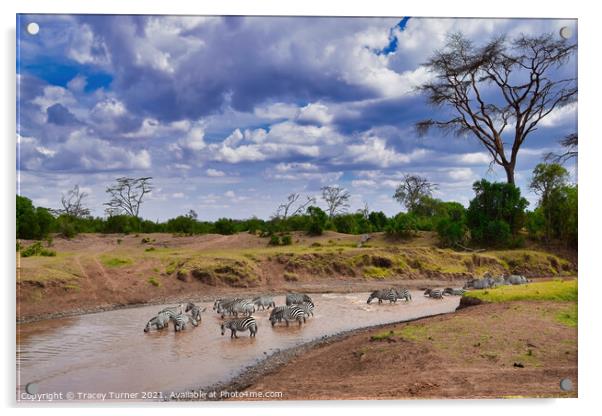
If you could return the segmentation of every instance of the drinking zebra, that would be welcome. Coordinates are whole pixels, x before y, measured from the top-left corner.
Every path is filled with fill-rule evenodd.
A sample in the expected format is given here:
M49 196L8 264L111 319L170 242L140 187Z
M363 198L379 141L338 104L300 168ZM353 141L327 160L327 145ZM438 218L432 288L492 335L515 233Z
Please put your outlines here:
M286 305L300 305L306 302L307 303L312 304L310 305L315 306L312 300L307 294L291 293L286 295Z
M272 326L274 326L276 322L280 322L283 318L284 310L287 306L277 306L272 309L269 319L270 321Z
M397 300L398 299L403 299L407 302L412 300L412 297L410 291L406 288L399 288L397 289L393 289L396 293Z
M169 315L165 313L159 313L159 314L149 320L146 325L144 329L144 332L149 332L152 326L153 326L158 330L164 329L164 328L168 327L169 319Z
M253 302L257 308L257 309L262 308L262 310L268 309L271 307L275 307L275 303L273 297L274 296L266 295L262 295L253 299Z
M276 322L281 322L283 319L286 323L286 326L289 326L289 321L297 321L300 327L306 320L306 314L305 310L302 306L296 305L290 305L286 306L275 307L272 312L269 319L273 327Z
M176 314L178 315L171 316L170 319L174 324L174 328L176 332L183 330L186 328L187 323L191 323L194 327L198 326L198 325L197 321L193 318L185 314Z
M430 288L425 290L424 295L435 299L442 299L443 297L443 291L439 289L430 289Z
M235 319L229 320L221 324L221 331L222 337L225 333L226 329L231 329L231 338L239 338L236 334L237 331L243 331L250 330L250 337L255 337L257 330L257 324L255 318L251 317L244 317L246 318Z
M443 295L462 296L466 293L466 290L459 288L451 288L447 287L449 288L445 288L443 292Z
M201 316L201 312L205 312L206 308L200 309L200 307L199 307L193 303L190 302L186 304L185 312L190 312L191 317L197 321L199 322L202 320Z
M376 290L371 293L367 301L367 304L370 304L373 299L378 299L378 303L381 304L383 300L389 300L390 303L396 303L397 299L397 292L393 289L382 289L380 290Z

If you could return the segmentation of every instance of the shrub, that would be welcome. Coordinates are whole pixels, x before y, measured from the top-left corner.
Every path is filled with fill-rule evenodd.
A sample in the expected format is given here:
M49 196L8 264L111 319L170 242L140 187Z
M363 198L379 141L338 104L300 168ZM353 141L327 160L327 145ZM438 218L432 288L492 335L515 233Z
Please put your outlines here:
M270 238L269 242L268 244L272 246L276 246L280 245L280 240L279 236L275 235L272 235Z
M321 235L326 227L328 220L328 216L323 210L315 206L311 206L307 208L307 212L309 215L309 219L307 225L306 232L310 235Z
M153 286L158 287L160 286L160 282L154 277L150 277L152 278L149 278L148 282L153 285Z
M51 257L56 256L56 252L52 250L45 249L42 245L39 241L34 243L26 248L21 250L21 257L42 256L47 256Z
M234 221L231 219L224 218L220 218L219 220L215 222L214 227L216 233L224 235L231 235L235 233L236 231Z
M284 245L291 245L292 243L292 236L287 234L287 235L282 236L281 240L281 244Z
M443 246L450 247L466 243L468 230L463 219L457 220L449 218L443 218L438 223L436 228L440 241Z
M476 195L471 201L466 214L467 224L471 234L471 238L474 242L490 246L508 246L512 237L516 234L525 223L525 215L524 211L528 204L527 200L521 196L519 188L512 184L506 183L491 183L483 179L472 184Z
M411 237L415 235L417 231L417 226L415 217L411 214L404 213L400 213L393 217L389 222L386 228L387 235L398 238L407 238Z

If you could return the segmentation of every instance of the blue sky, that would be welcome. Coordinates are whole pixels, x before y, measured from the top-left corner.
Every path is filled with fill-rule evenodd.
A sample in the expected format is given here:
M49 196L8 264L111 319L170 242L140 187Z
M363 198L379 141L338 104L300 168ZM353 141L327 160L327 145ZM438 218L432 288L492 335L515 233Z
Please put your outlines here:
M338 184L352 192L352 211L368 203L370 209L394 214L402 209L391 197L403 173L418 173L439 184L435 197L467 203L472 196L471 183L481 178L505 181L505 173L491 164L485 150L471 137L450 137L434 130L425 137L418 137L413 126L417 121L439 115L414 89L431 76L421 65L438 48L442 48L449 33L460 31L477 43L498 35L555 33L567 25L577 34L576 21L541 19L319 18L295 17L220 17L20 15L18 25L18 164L21 194L31 198L38 205L57 208L62 194L78 183L89 195L88 203L95 215L103 215L106 188L118 176L154 176L155 189L140 211L145 218L162 220L195 210L201 219L269 217L291 191L318 197L321 186ZM537 198L526 189L531 170L548 151L558 150L558 140L577 129L577 104L553 112L525 142L517 165L517 183L533 205ZM34 36L27 34L24 27L32 20L40 24L40 32ZM560 70L574 76L577 67L575 58Z

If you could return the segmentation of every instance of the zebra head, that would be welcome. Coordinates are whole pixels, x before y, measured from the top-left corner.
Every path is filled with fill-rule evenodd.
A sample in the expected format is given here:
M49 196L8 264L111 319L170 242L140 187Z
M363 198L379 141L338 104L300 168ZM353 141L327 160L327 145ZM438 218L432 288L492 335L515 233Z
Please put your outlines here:
M153 319L152 319L148 321L144 329L144 331L145 333L150 331L151 323Z
M194 304L190 302L189 301L186 305L185 310L185 312L189 312L191 310L195 307L195 304Z
M427 288L424 293L424 297L425 296L431 295L430 294L432 290L433 289Z
M225 334L226 328L225 324L223 322L221 325L221 335L223 336Z

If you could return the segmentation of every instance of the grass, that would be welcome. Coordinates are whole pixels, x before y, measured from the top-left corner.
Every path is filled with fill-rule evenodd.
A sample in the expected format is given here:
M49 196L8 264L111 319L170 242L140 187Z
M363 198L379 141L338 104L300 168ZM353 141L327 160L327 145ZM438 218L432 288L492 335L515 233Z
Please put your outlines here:
M130 258L116 257L101 256L101 260L102 264L108 267L120 267L130 265L132 264L132 260Z
M158 287L160 286L160 282L154 277L152 277L148 279L148 282L153 285L153 286Z
M363 271L364 277L374 279L380 280L385 279L391 276L391 270L386 268L374 266L368 266L363 269Z
M575 304L565 310L558 313L555 316L555 320L567 326L572 327L577 327L578 323L578 309L577 304Z
M502 302L528 300L541 300L571 302L577 302L578 294L577 279L564 281L558 280L511 286L504 286L493 289L476 290L466 293L465 296L476 298L486 302Z

